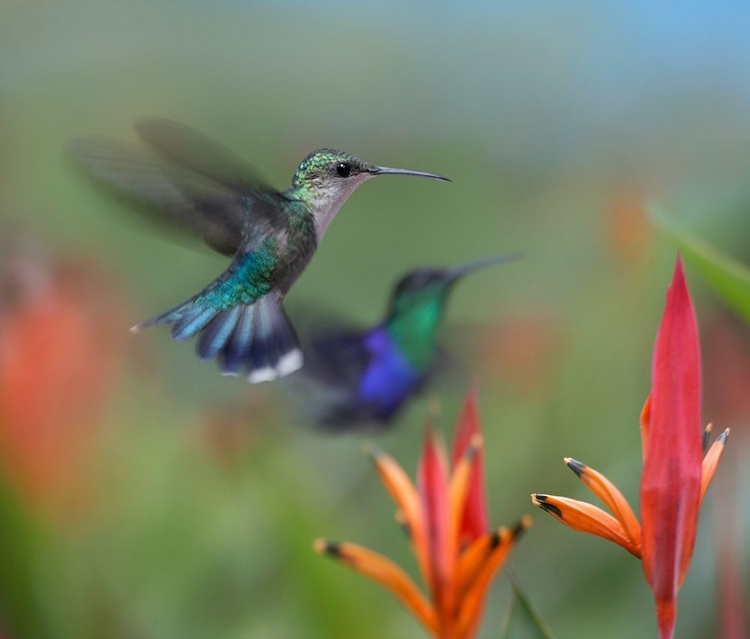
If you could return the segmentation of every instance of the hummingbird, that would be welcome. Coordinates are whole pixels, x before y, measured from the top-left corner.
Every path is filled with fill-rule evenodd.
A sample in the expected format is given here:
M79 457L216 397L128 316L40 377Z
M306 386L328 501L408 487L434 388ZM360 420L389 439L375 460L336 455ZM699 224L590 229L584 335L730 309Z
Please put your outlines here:
M392 421L405 405L408 399L420 391L439 369L442 352L438 338L450 293L457 282L467 275L484 268L517 259L518 253L492 257L454 268L420 268L409 272L400 279L393 289L384 319L366 330L347 330L332 332L312 340L306 352L306 366L291 388L312 401L314 420L323 426L343 430L376 424L384 425Z
M137 120L135 131L151 150L97 137L70 140L68 147L75 157L96 178L145 207L152 218L201 237L213 249L232 259L225 271L190 299L131 328L134 333L154 324L170 324L173 339L180 341L198 336L196 351L202 361L217 358L222 373L229 375L245 374L252 384L288 375L303 366L303 355L296 332L283 306L285 296L316 252L329 226L348 197L364 182L375 176L403 175L450 181L445 177L431 173L373 165L345 152L324 147L307 155L296 170L290 187L280 192L267 184L253 169L220 144L188 126L164 119Z

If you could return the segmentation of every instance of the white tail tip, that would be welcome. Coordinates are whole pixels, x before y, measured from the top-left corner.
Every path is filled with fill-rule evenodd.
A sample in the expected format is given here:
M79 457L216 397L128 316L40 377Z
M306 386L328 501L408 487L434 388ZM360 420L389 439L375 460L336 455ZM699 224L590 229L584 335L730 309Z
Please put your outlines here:
M301 368L303 364L303 354L299 349L295 349L282 357L277 363L275 367L267 367L254 370L249 374L248 379L249 383L259 383L268 381L272 381L290 374Z

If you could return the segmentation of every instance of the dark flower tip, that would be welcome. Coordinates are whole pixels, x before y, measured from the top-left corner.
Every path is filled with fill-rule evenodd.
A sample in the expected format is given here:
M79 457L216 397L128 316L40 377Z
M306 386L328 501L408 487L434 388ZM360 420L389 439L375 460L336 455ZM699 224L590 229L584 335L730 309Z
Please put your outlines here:
M532 502L543 510L552 514L560 519L563 519L563 515L561 510L556 506L547 502L548 496L543 494L532 494Z
M501 540L501 536L499 531L496 531L492 533L490 540L490 548L493 550L498 546Z
M379 451L378 452L370 442L363 444L361 449L363 454L369 457L375 458L378 455Z
M512 531L514 539L516 539L522 534L529 528L530 528L533 522L532 518L528 515L524 515L520 520L514 527Z
M706 453L709 447L710 441L710 437L712 430L712 423L709 423L705 428L703 434L702 442L702 446L704 454Z
M722 442L720 443L725 444L728 438L730 431L728 427L717 439L717 441Z
M370 458L371 461L376 462L380 459L387 455L386 453L372 444L373 443L365 443L362 447L363 454Z
M470 443L466 450L464 454L468 461L472 461L477 454L479 450L483 445L483 438L481 434L477 433L472 436Z
M571 458L565 458L564 460L567 466L580 478L585 473L587 466L581 462Z
M336 557L340 557L340 545L337 543L328 541L321 539L316 539L313 544L313 549L319 554L325 554L330 555Z
M405 519L401 511L397 511L395 517L397 523L408 538L411 539L411 531L408 523Z

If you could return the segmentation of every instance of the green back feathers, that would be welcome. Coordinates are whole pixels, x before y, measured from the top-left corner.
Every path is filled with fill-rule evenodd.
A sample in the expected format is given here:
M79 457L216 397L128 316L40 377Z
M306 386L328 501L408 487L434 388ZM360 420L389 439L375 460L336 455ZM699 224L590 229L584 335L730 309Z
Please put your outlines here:
M230 309L239 304L249 305L270 292L274 284L273 275L277 260L276 238L270 237L261 242L252 252L245 255L236 257L226 274L203 292L196 302L217 310L225 310Z

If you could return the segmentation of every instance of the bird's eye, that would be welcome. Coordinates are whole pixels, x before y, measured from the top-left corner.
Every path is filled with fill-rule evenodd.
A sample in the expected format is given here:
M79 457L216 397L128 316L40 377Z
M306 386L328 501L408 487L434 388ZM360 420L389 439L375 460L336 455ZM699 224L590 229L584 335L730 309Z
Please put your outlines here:
M348 163L342 162L335 165L335 171L339 177L346 178L350 176L352 171L352 166Z

